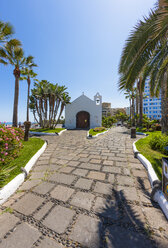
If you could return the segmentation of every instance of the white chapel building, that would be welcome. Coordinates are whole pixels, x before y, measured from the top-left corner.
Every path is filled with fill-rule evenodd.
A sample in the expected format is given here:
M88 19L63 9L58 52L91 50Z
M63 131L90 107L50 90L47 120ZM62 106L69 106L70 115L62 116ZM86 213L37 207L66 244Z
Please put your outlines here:
M102 96L98 93L94 96L94 100L92 100L83 94L81 96L76 99L70 104L66 105L65 110L65 127L68 129L88 129L102 126Z

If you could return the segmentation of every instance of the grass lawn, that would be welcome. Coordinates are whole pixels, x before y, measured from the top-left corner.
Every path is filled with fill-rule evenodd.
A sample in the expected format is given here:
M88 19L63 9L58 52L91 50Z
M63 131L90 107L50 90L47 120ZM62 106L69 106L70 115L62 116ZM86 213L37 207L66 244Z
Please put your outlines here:
M51 133L56 133L54 132L58 133L62 131L63 130L65 130L65 128L57 128L53 129L47 128L40 128L36 129L30 129L30 131L34 132L38 132Z
M161 180L162 176L162 157L168 157L164 154L161 154L163 153L151 149L149 143L150 138L152 134L157 134L162 132L158 131L155 132L148 132L146 133L150 135L137 141L136 144L137 149L139 150L141 154L147 158L151 163L159 179Z
M17 158L12 161L9 165L13 166L17 166L16 167L13 171L11 171L10 175L6 180L2 186L2 187L12 180L14 177L21 173L20 167L25 167L27 163L39 149L43 146L44 142L42 139L36 138L30 138L28 142L23 141L23 144L24 146L19 153Z
M96 132L92 129L89 130L89 135L95 136L97 134L102 133L108 130L106 130L106 129L102 131L98 131Z

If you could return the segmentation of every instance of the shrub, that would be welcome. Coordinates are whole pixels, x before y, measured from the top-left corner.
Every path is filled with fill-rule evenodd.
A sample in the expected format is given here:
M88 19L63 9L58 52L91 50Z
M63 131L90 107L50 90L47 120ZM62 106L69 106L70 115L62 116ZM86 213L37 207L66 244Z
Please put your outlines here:
M105 130L105 128L103 127L97 127L92 130L95 132L100 132Z
M161 131L161 125L158 123L156 123L155 126L155 130L157 131Z
M116 118L112 116L108 117L103 117L102 119L102 123L103 127L109 128L113 126L113 124L117 122Z
M4 125L0 125L0 166L8 163L12 160L17 157L19 151L22 147L22 143L21 140L23 140L24 134L24 133L21 129L12 127L12 128L5 127Z
M150 139L149 143L150 147L154 150L160 151L162 153L167 155L168 153L168 151L165 150L165 147L168 146L168 136L161 134L153 134Z

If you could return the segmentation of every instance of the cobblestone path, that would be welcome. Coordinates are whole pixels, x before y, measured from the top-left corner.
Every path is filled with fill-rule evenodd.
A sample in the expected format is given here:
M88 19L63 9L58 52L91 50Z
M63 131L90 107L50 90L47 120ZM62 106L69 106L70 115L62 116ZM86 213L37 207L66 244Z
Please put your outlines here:
M5 248L30 248L34 247L47 248L80 247L99 248L99 247L114 248L135 248L168 247L168 223L158 206L150 201L150 186L148 181L146 172L137 159L134 159L132 149L132 141L124 128L119 127L111 130L107 134L100 136L96 139L86 140L86 131L68 131L64 133L59 137L48 137L49 144L46 150L37 162L30 176L27 180L20 188L17 193L10 198L1 208L0 223L0 247Z

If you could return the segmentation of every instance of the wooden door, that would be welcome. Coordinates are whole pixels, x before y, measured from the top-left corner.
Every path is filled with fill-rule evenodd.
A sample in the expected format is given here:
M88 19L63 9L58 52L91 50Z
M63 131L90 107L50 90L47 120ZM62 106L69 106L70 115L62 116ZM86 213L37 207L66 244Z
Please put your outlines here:
M89 129L90 127L90 115L89 113L85 111L80 111L82 112L78 112L76 116L76 128L78 128Z

